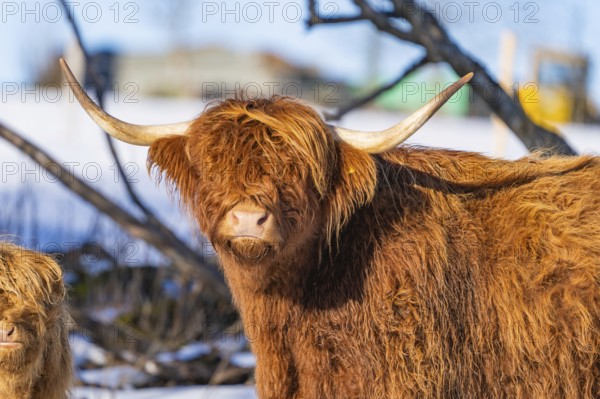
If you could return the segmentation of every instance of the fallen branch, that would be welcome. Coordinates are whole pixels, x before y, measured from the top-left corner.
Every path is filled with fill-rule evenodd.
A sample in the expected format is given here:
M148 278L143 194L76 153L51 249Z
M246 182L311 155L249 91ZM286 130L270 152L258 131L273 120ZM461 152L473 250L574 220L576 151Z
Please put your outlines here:
M68 5L66 0L60 0L76 39L85 59L85 68L86 76L90 77L92 81L90 86L94 88L96 95L99 107L104 109L104 95L106 90L107 82L103 81L96 68L90 53L84 44L81 32ZM120 178L124 185L130 199L142 212L145 216L148 223L152 224L155 228L159 229L165 234L175 236L149 209L141 200L135 192L123 167L115 147L113 139L110 135L104 132L105 139L118 171Z
M123 168L118 154L111 136L104 132L108 147L118 169L119 174L127 192L130 200L141 210L146 219L144 222L151 228L155 230L168 242L174 243L181 250L182 246L186 248L185 252L189 253L193 252L188 246L177 238L174 232L161 222L149 209L142 201L135 192ZM104 103L104 96L107 83L102 80L93 62L92 58L83 41L81 32L65 0L60 0L67 15L68 20L72 29L78 44L85 58L85 63L86 75L91 77L92 81L91 87L95 89L99 106L103 109ZM160 251L164 253L164 243L163 250Z
M118 205L90 186L35 145L4 125L0 124L0 136L28 156L56 178L67 188L92 205L99 211L109 217L133 237L143 240L154 247L170 260L173 267L185 274L193 276L204 282L206 289L215 292L220 298L230 300L230 295L220 274L203 260L202 256L191 250L188 246L173 235L169 235L143 222L139 221Z

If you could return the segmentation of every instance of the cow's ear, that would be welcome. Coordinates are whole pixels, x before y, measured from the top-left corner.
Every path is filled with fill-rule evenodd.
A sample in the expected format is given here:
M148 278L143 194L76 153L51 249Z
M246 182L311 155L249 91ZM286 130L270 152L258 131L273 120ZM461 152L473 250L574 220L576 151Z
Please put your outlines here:
M156 140L149 148L147 166L149 171L154 174L158 182L165 180L168 188L171 192L178 192L182 205L187 207L193 204L198 178L198 174L191 162L187 153L187 136L172 136Z
M343 142L336 142L337 160L331 182L331 191L327 198L328 204L327 208L328 212L327 229L330 239L334 238L356 210L364 205L368 204L373 198L377 183L377 169L374 157Z

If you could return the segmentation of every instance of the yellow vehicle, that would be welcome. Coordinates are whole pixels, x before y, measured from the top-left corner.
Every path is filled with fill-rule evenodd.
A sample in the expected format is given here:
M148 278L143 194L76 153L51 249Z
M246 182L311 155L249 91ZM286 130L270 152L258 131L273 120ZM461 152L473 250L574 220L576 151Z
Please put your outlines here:
M534 74L533 81L520 84L518 88L518 97L526 112L531 119L540 124L555 123L578 122L583 123L590 119L591 110L588 104L588 98L587 87L589 64L588 58L584 56L546 49L541 49L536 52L534 62Z

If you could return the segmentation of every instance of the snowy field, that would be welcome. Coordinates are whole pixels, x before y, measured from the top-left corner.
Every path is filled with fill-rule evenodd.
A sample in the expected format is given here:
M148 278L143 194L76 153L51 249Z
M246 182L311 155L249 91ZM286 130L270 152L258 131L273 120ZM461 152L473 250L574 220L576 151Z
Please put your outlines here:
M132 391L110 391L97 389L83 388L74 389L71 399L253 399L257 398L254 388L242 386L233 386L231 387L191 387L169 388L161 388Z
M18 230L0 231L0 235L13 234L26 245L34 241L36 249L46 250L53 247L93 239L101 225L104 234L117 229L110 221L98 217L94 209L63 188L61 184L8 144L0 140L0 174L2 188L0 196L3 206L0 212L0 225L9 226L18 219L24 225ZM0 108L0 120L49 152L57 161L70 168L92 186L120 204L127 207L126 194L115 173L114 162L107 151L104 138L76 103L67 100L67 94L63 93L63 99L55 103L29 101L25 103L18 101L4 103ZM438 114L422 130L410 139L410 144L483 152L488 155L514 159L524 156L527 152L521 143L503 128L495 125L488 119L460 119ZM133 187L151 208L172 228L191 242L195 240L194 231L176 206L172 204L163 187L157 188L145 169L146 149L119 143L117 147L126 171L133 180ZM232 386L228 387L188 387L136 390L104 390L93 388L78 388L73 391L73 399L250 399L256 397L253 387ZM116 116L135 123L165 123L190 119L198 115L205 107L201 102L189 100L168 100L145 98L136 103L108 103L108 110ZM362 110L350 114L342 121L342 125L356 129L374 130L388 127L402 119L402 115L390 112ZM580 153L600 153L600 128L569 125L560 127L566 138ZM105 380L93 385L110 386L114 375L107 371L98 377ZM147 249L134 256L152 257L152 251ZM93 377L81 375L81 379Z

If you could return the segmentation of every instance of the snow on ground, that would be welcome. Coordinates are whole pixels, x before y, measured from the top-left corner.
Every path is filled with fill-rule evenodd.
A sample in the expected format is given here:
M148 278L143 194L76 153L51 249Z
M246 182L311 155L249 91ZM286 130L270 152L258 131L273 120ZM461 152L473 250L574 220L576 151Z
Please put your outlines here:
M75 365L78 367L84 366L88 362L101 367L107 363L108 355L104 349L94 344L87 338L79 334L71 334L69 340Z
M212 350L211 346L206 343L202 342L192 342L180 348L175 352L162 352L156 355L156 360L162 363L169 363L175 361L179 361L184 362L194 360L204 355L210 354Z
M88 337L76 333L71 335L70 342L77 373L77 377L81 383L88 386L99 387L112 391L121 389L131 392L135 387L146 386L152 382L157 363L167 364L177 362L188 362L210 354L219 353L220 358L226 358L234 366L242 368L251 368L256 366L256 360L254 354L243 350L247 347L247 341L243 339L228 339L206 342L191 342L172 352L160 352L153 359L149 359L140 369L125 365L106 367L108 355L104 350L93 343ZM92 364L101 368L84 369L84 366ZM128 361L133 364L139 360L132 356ZM120 354L126 359L130 356L126 351ZM96 390L94 394L100 394L101 390Z
M88 388L78 388L73 391L71 399L256 399L257 397L253 387L241 386L225 386L223 387L191 387L161 388L132 391L111 391Z
M230 359L230 363L238 367L245 368L250 368L256 366L256 358L254 354L250 352L239 352L233 354Z
M100 369L82 370L78 371L78 377L84 384L92 386L102 386L110 389L114 389L122 387L128 389L132 389L133 387L150 383L152 379L149 375L131 366L124 365L124 366L105 367Z

